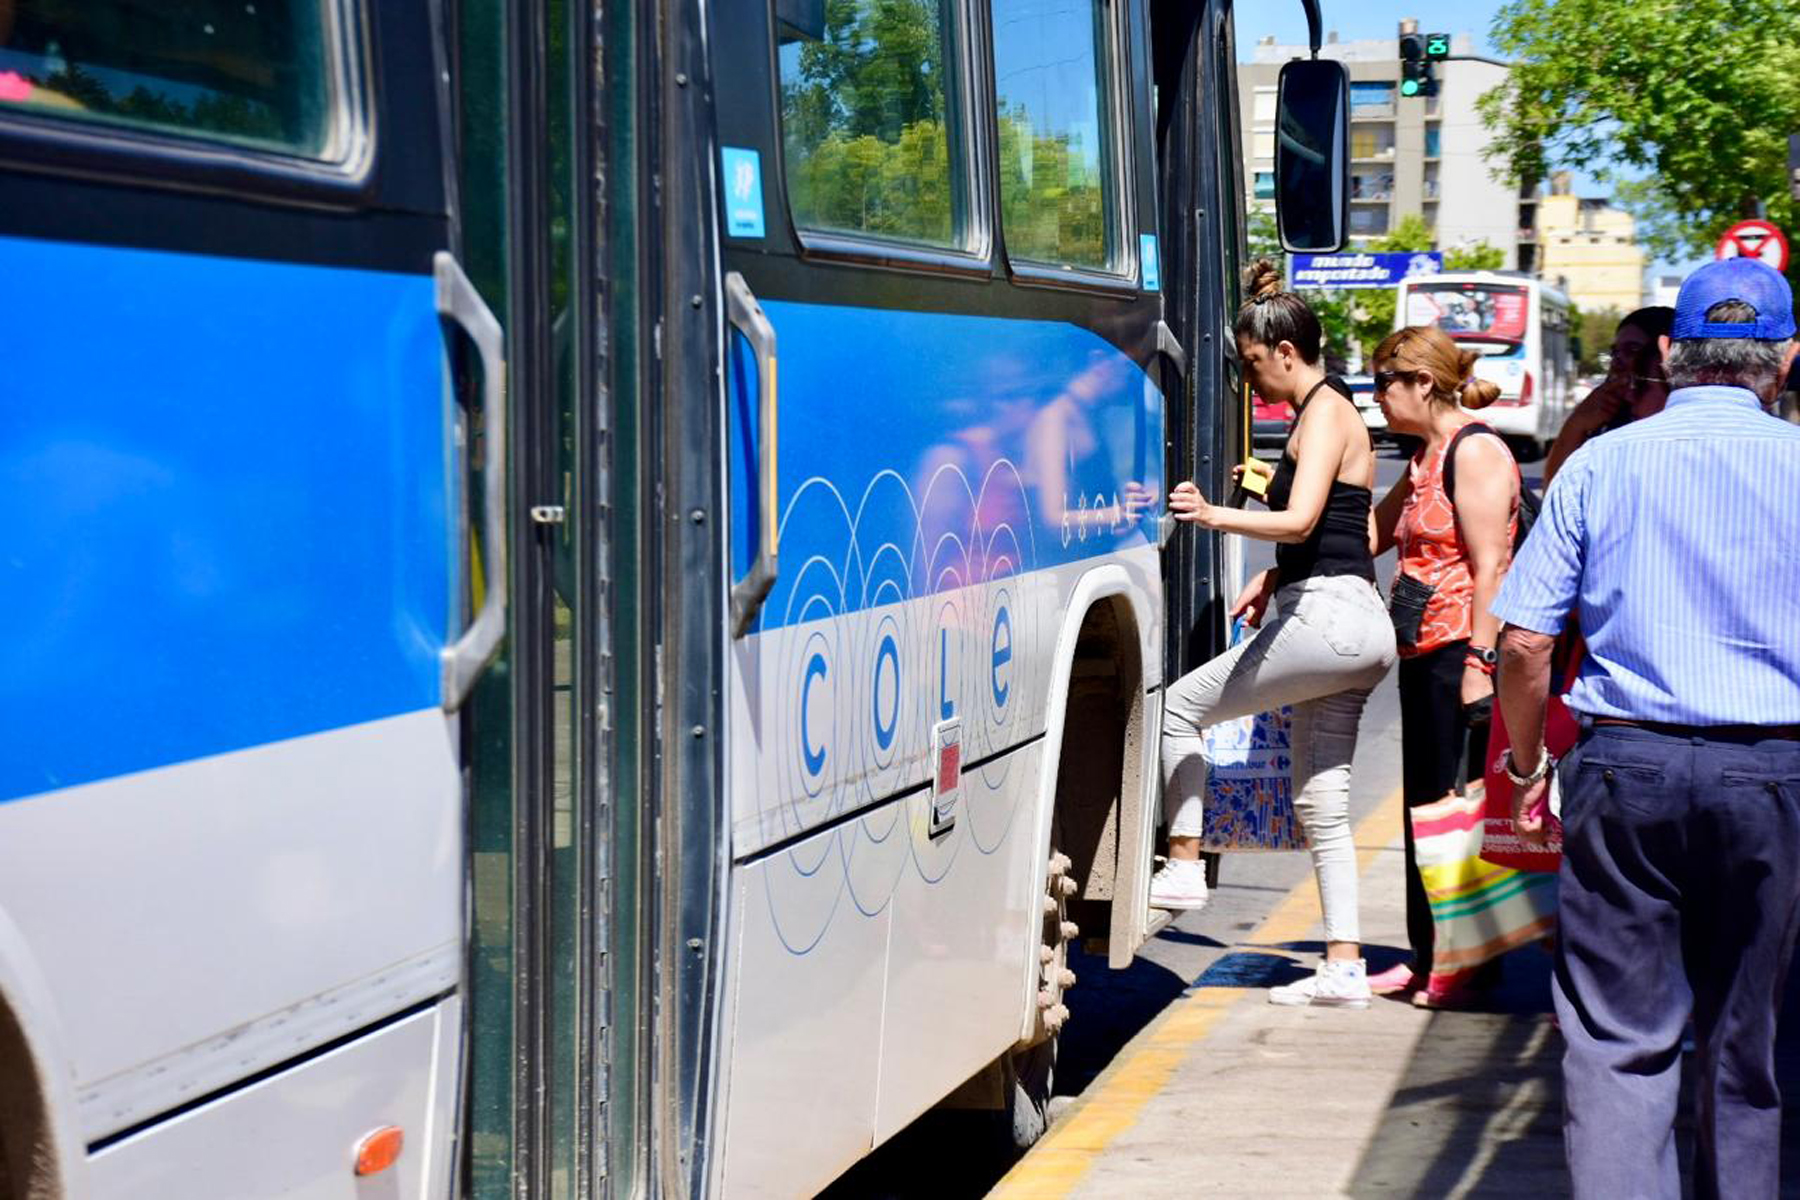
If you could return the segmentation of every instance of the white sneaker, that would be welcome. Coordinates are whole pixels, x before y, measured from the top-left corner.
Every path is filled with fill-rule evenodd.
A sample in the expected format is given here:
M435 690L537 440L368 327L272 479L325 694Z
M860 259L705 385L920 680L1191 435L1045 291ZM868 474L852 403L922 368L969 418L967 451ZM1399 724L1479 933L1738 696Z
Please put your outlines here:
M1207 904L1209 897L1204 863L1197 860L1169 859L1153 876L1150 882L1149 903L1151 907L1169 910L1199 910Z
M1269 994L1270 1003L1286 1006L1324 1006L1362 1009L1369 1006L1371 995L1364 959L1321 962L1314 975L1290 984L1271 988Z

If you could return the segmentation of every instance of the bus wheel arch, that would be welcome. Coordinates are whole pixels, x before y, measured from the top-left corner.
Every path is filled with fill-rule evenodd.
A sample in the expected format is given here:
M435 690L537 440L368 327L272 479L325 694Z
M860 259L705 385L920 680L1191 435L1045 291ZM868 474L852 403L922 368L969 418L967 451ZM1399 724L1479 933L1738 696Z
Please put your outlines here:
M1053 875L1059 866L1070 880L1062 885L1068 898L1066 919L1078 927L1083 941L1093 950L1105 949L1114 968L1128 965L1142 935L1142 913L1134 916L1129 898L1143 893L1150 833L1156 821L1150 807L1157 741L1145 682L1143 630L1155 627L1142 622L1129 594L1113 593L1098 598L1084 613L1075 642L1061 718L1065 734L1058 740L1055 785L1049 796L1052 850L1048 865Z
M0 1200L59 1200L65 1193L50 1128L50 1102L18 1016L4 995L0 995Z
M72 1125L76 1109L72 1080L54 1067L64 1060L56 1053L62 1044L49 1003L49 990L19 930L4 910L0 910L0 1200L57 1200L81 1194L80 1180L85 1161L85 1145Z

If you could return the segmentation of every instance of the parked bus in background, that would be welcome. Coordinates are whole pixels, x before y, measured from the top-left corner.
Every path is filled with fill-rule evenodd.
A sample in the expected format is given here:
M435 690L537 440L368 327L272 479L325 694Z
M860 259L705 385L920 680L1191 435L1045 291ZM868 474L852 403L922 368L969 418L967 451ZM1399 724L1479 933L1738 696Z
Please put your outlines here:
M1501 397L1482 412L1482 419L1501 432L1521 460L1540 459L1554 440L1573 404L1575 362L1569 300L1561 291L1538 280L1506 274L1471 272L1408 277L1399 284L1395 326L1434 325L1448 333L1458 346L1479 352L1475 374L1498 385Z
M1147 910L1162 680L1219 649L1234 585L1224 544L1162 517L1169 482L1191 477L1220 497L1249 432L1230 330L1244 238L1229 0L791 0L702 5L698 0L243 0L0 4L0 319L9 334L0 458L8 660L0 707L0 1198L807 1195L946 1096L996 1110L1017 1142L1042 1132L1074 938L1125 964L1163 915ZM1333 249L1346 223L1348 82L1340 64L1290 63L1280 100L1282 225L1290 249Z

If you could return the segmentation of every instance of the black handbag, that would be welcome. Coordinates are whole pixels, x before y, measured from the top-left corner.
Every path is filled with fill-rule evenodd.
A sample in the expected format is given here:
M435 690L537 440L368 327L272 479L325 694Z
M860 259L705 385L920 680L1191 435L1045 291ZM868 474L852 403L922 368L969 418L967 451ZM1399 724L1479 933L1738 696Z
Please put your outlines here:
M1391 586L1388 608L1398 644L1409 648L1417 644L1426 608L1435 592L1435 588L1403 573L1396 573Z

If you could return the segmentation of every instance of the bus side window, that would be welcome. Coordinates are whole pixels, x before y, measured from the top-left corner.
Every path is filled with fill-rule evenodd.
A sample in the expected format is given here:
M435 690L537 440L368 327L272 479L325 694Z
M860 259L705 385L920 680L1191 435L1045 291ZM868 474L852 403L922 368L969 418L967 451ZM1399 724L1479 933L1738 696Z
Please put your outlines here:
M209 139L326 162L344 161L351 153L345 66L338 51L336 8L322 0L196 0L173 7L132 0L17 0L0 4L0 113L104 124L148 132Z
M961 250L970 245L965 100L958 73L956 6L949 0L840 0L816 15L803 0L783 0L779 57L785 173L793 220L802 229Z
M1002 221L1009 257L1051 265L1118 273L1123 255L1115 183L1123 175L1111 76L1118 61L1114 5L1065 0L993 0L992 8Z

